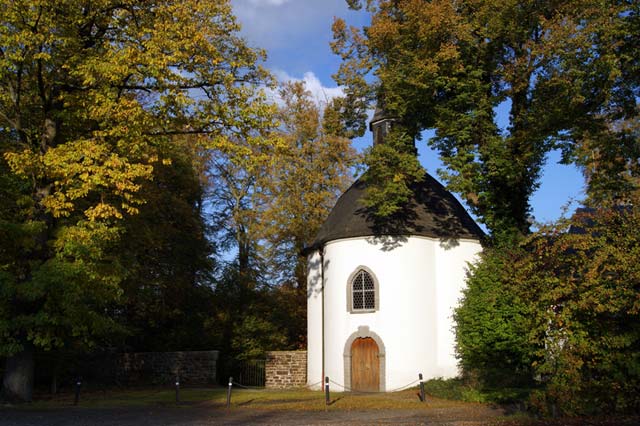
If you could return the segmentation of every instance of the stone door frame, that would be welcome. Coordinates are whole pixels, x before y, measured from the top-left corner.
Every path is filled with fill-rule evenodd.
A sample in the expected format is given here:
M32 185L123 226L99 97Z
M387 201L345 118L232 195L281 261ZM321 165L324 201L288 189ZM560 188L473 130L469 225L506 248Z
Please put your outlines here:
M386 388L386 350L382 339L374 332L370 331L369 326L359 326L357 331L351 334L347 340L343 351L344 373L344 383L346 392L351 390L351 363L352 359L351 352L351 348L354 341L358 338L372 338L378 346L379 368L379 380L380 392L385 392Z

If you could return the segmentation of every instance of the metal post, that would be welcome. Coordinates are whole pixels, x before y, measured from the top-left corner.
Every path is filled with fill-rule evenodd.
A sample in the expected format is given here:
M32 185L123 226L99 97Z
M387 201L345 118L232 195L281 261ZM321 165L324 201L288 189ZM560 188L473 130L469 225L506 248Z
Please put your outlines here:
M233 377L229 377L228 386L227 397L226 408L228 409L230 408L231 400L232 387L233 381Z
M81 386L82 384L81 379L79 376L76 381L74 405L78 405L80 394Z
M322 377L325 377L325 366L326 362L325 349L325 285L324 262L324 255L325 249L323 244L319 249L320 261L321 283L321 344L322 366Z
M419 373L419 377L420 383L419 382L420 391L420 395L419 395L421 403L422 402L426 402L424 386L423 377L422 373Z
M176 377L175 386L175 393L176 403L179 403L180 401L180 381L179 376Z
M330 405L330 395L329 380L329 376L325 377L325 402L327 406Z

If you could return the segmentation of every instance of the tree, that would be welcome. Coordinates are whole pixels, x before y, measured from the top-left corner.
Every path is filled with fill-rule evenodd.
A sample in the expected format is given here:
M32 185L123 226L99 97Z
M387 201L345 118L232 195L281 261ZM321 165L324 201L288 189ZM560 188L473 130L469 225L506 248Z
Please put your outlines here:
M278 153L273 159L261 181L262 193L266 207L262 220L263 230L267 244L267 256L274 270L273 278L280 287L274 297L282 300L280 311L276 316L281 324L287 325L289 342L296 347L304 347L306 340L306 289L307 259L302 250L312 244L318 231L337 199L351 183L353 170L357 160L356 152L351 146L350 140L339 133L340 126L330 107L323 109L318 100L313 98L302 82L286 82L281 84L279 93L282 103L277 114L280 125L275 135L280 141Z
M607 2L601 5L596 3L585 9L583 21L559 29L559 35L556 40L559 53L557 57L568 71L567 76L581 85L583 101L591 107L590 113L578 117L571 130L573 144L563 141L562 145L566 157L582 168L587 181L587 204L595 206L606 204L610 205L632 202L637 196L640 189L640 107L638 103L640 92L640 5L636 2ZM567 37L572 33L576 33L579 37Z
M161 158L163 145L179 134L204 134L219 144L232 143L225 135L264 125L270 118L257 84L268 76L256 63L263 54L248 47L237 34L238 28L227 1L123 1L40 0L2 2L0 33L0 142L12 186L9 219L3 219L3 236L20 235L21 239L3 239L2 286L0 328L3 337L0 352L9 357L3 382L6 396L29 400L30 380L19 371L30 371L32 347L48 349L65 345L72 341L91 346L99 339L118 330L104 306L120 302L123 271L114 250L122 233L124 218L138 213L145 200L141 185L153 178L154 166L169 158Z
M352 171L358 158L348 139L335 133L336 125L329 108L323 117L321 108L301 82L285 82L280 87L281 104L277 116L280 126L276 134L281 142L279 153L270 165L267 177L263 182L269 202L265 215L267 225L265 233L278 262L280 271L295 272L290 276L281 277L282 281L292 280L298 288L306 288L306 257L301 254L302 250L312 243L320 227L329 213L339 195L343 193L352 182Z
M123 236L119 242L118 251L125 273L120 286L123 291L122 297L121 314L116 317L128 331L124 345L127 350L139 351L203 350L214 346L205 329L205 323L210 316L213 303L213 292L209 286L213 266L212 261L213 250L207 238L207 231L203 216L205 186L201 151L190 138L175 138L171 145L163 146L161 156L171 160L171 164L157 164L154 168L153 180L144 182L141 191L145 196L145 204L141 206L139 214L127 218L123 225Z
M234 256L216 282L215 291L218 302L215 322L220 348L226 348L226 356L241 359L257 355L277 345L281 348L297 348L304 345L306 317L306 257L300 253L313 239L337 197L348 186L350 170L355 161L355 154L348 139L331 134L329 127L338 128L329 117L322 117L320 109L302 83L283 83L280 89L281 104L275 115L280 125L267 133L250 132L237 140L232 149L221 148L210 152L210 199L216 241L224 252L234 251ZM263 333L247 332L252 325L261 330L270 330L270 337Z
M581 209L568 224L562 223L533 235L523 242L521 256L514 261L513 292L528 306L527 339L537 345L536 357L538 362L532 364L535 374L542 380L542 387L532 395L532 401L542 411L557 409L568 414L627 412L636 413L640 406L637 390L640 385L640 371L637 366L640 355L640 329L638 320L640 313L640 268L637 263L640 247L637 230L640 225L640 215L637 206Z
M588 155L597 145L600 156L609 157L612 170L637 172L637 137L621 127L624 121L638 122L638 76L637 46L638 6L636 2L561 1L557 2L414 0L367 0L366 5L372 16L371 25L363 30L348 28L342 20L335 20L333 49L344 59L335 79L346 86L346 99L340 106L347 117L343 121L361 134L364 109L370 100L383 98L388 111L399 120L408 137L419 137L422 130L434 128L437 135L428 143L438 150L446 168L441 174L451 190L458 192L494 236L529 233L530 197L537 187L547 151L561 147L567 160L589 167ZM391 184L407 188L418 175L402 170L403 162L390 162L381 166L397 180L378 181L378 191ZM509 108L508 126L499 125L495 112L500 108ZM351 8L360 9L363 1L349 1ZM392 147L374 147L371 151L396 149ZM373 73L377 79L372 82L369 76ZM400 205L405 196L394 201Z
M221 367L225 373L233 374L236 360L246 357L244 350L251 347L251 352L255 353L256 345L237 344L242 330L243 319L249 315L253 316L254 306L260 306L259 295L266 284L264 274L265 264L261 255L261 244L263 239L259 224L263 209L258 192L257 177L263 173L268 156L264 137L248 135L237 140L233 150L216 150L208 152L208 192L207 197L210 215L211 229L211 238L216 245L220 258L220 273L213 278L214 302L210 323L210 330L222 355L220 362Z
M637 389L640 384L640 329L637 324L640 313L640 268L637 262L640 246L638 239L639 211L636 205L581 209L570 219L547 226L525 238L514 246L495 248L485 252L480 263L472 269L461 305L455 313L457 349L462 368L467 375L479 379L481 385L528 385L532 388L530 405L544 414L563 413L569 415L580 415L597 413L636 413L640 405Z

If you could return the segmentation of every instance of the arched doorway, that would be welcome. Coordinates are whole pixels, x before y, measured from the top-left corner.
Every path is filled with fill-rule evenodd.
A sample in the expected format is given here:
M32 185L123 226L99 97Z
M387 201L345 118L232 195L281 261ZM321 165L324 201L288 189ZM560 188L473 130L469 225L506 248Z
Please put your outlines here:
M372 390L384 392L386 389L386 351L384 343L379 335L370 330L368 326L359 326L356 332L351 334L345 343L343 352L344 368L344 382L346 390L357 389L353 386L352 377L352 367L358 368L359 362L352 362L352 350L354 345L357 340L364 340L368 339L373 340L377 348L377 363L373 362L375 367L377 364L378 382L378 387ZM370 342L359 342L357 345L361 345L370 344Z
M378 391L380 387L379 348L375 341L370 337L355 339L351 347L351 389L358 391Z

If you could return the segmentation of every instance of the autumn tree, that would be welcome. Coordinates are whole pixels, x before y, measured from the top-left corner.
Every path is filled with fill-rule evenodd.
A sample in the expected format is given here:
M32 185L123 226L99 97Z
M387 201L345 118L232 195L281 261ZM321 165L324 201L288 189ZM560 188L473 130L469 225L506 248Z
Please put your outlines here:
M3 154L2 166L11 175L1 183L12 186L2 191L9 196L7 214L3 214L0 313L0 353L8 357L3 386L5 395L19 399L30 399L33 348L50 349L74 342L88 347L119 329L105 307L121 300L122 265L115 252L123 232L123 220L139 212L146 199L140 188L153 177L155 166L171 160L163 155L162 146L181 134L207 135L208 140L224 143L226 134L260 127L270 118L255 84L267 78L265 72L256 64L262 53L249 48L237 34L238 27L227 1L126 1L37 0L2 2L0 34L0 150Z
M323 108L322 100L314 99L302 82L286 82L281 85L279 93L281 104L277 115L280 125L276 135L281 142L278 154L273 160L263 183L263 195L269 200L263 220L268 256L277 273L273 278L280 285L278 299L289 299L290 303L282 303L281 322L292 324L288 329L290 341L301 347L306 340L306 291L307 257L302 251L312 243L320 227L325 220L340 194L344 192L352 181L356 163L358 159L349 139L340 134L339 117L333 115L334 108Z
M280 277L282 281L293 280L298 288L306 288L306 257L301 254L302 250L312 243L320 227L338 198L347 188L353 179L353 169L358 159L349 139L336 133L339 126L330 109L324 110L319 100L313 98L302 82L284 82L279 92L282 102L277 115L280 125L277 133L281 141L279 153L270 166L268 177L263 183L270 200L266 215L266 233L275 258L282 262L278 269L292 275Z
M208 178L207 203L208 217L210 224L210 237L219 255L220 268L213 281L215 302L211 317L211 332L222 355L221 366L232 374L235 360L246 357L245 349L254 354L258 348L264 349L263 343L269 342L273 336L281 336L281 330L276 330L268 320L268 313L259 312L264 306L262 297L267 283L265 272L266 266L262 252L264 237L261 228L261 223L264 206L258 181L264 174L273 152L267 141L267 135L247 133L237 138L231 148L219 147L208 152L207 174ZM239 334L249 331L242 325L252 323L262 330L269 328L270 332L265 334L259 333L257 338L248 343Z
M273 140L268 135L247 133L236 138L232 145L213 148L208 152L208 188L207 201L209 206L213 240L221 252L235 252L235 260L240 277L246 276L247 283L257 281L252 271L257 272L260 268L261 258L260 249L264 235L261 229L261 221L265 206L265 200L260 196L262 179L266 172L267 165L273 158L275 151L272 146Z
M257 356L275 345L281 348L297 348L304 345L306 317L306 259L301 250L311 243L338 196L348 185L356 157L348 139L332 132L341 127L336 123L337 117L323 115L318 101L314 100L301 82L286 82L281 85L276 116L279 125L270 132L261 134L250 133L233 145L234 149L212 150L209 170L211 182L209 197L215 234L214 240L227 254L228 265L221 277L216 280L215 293L219 302L213 323L218 327L219 347L226 349L229 356L241 359Z
M559 35L555 41L559 51L557 57L569 72L566 77L579 83L584 91L577 94L585 104L591 107L589 113L579 116L570 130L574 140L563 141L561 145L566 157L582 168L586 179L587 204L593 206L637 203L640 186L640 105L638 101L640 93L640 4L636 2L606 2L591 4L583 12L584 19L558 29Z
M637 173L637 131L630 130L638 119L638 2L562 1L558 2L415 0L350 0L349 5L357 10L365 4L372 17L371 25L363 29L349 28L343 20L335 20L333 48L344 60L335 80L346 86L346 97L341 105L345 124L362 134L365 110L374 99L384 99L386 108L402 125L404 137L418 137L424 129L435 129L436 134L428 143L438 150L445 167L441 174L450 189L460 194L473 211L495 236L503 234L525 234L529 231L530 197L537 187L547 152L555 148L563 149L566 161L573 161L589 170L597 163L602 171L590 180L593 188L614 188L619 182L630 183L624 174ZM376 182L380 192L391 184L406 189L417 177L400 162L375 163L379 155L371 155L372 159L378 168L397 179ZM407 196L386 201L382 197L376 203L379 213L391 210ZM507 127L499 124L497 114L501 110L509 110ZM395 147L373 147L372 152L393 149L400 155L403 144L397 142Z

